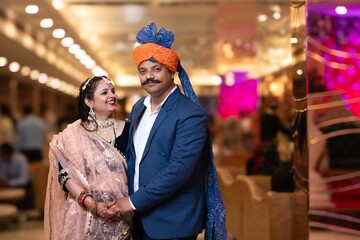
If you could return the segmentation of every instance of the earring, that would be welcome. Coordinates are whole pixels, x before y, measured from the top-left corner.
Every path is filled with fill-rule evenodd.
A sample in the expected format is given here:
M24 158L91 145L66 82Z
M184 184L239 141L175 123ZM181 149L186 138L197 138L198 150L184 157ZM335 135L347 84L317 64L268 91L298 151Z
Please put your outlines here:
M89 114L88 117L88 124L87 129L90 131L95 131L97 129L97 125L95 117L95 111L94 113L93 108L90 108Z
M95 119L95 111L94 113L93 108L90 108L88 119L89 120L90 120L94 121Z

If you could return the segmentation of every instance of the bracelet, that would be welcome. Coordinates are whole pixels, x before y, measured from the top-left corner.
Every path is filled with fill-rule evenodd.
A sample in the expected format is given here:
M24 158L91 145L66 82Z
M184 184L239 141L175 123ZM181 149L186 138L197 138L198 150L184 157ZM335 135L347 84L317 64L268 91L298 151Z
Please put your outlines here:
M65 183L70 179L71 179L67 172L63 169L61 169L58 176L58 181L60 184L64 192L69 192L67 188L65 187Z
M60 185L61 185L64 192L68 192L67 188L65 186L66 182L70 179L72 179L67 175L63 175L65 176L61 176L60 179Z
M78 193L75 199L76 199L77 203L81 206L82 206L82 203L84 199L84 195L88 194L88 192L84 191L82 191Z
M85 194L81 195L82 196L78 199L78 203L81 207L85 208L85 204L84 204L86 196L87 197L92 195L86 192Z
M77 195L75 199L78 203L78 199L83 195L87 193L86 191L80 191Z
M90 196L91 198L92 196L92 195L88 193L84 195L83 195L81 203L80 201L80 206L85 207L83 208L87 207L85 205L85 199Z

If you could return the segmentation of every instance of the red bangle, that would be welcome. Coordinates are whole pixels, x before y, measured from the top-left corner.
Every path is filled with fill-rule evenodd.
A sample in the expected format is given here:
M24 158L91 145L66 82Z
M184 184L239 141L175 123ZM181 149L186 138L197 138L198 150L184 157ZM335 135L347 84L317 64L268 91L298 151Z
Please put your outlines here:
M81 191L77 196L76 199L77 203L82 207L86 207L84 205L85 198L89 196L91 196L91 194L89 194L89 193L85 191Z
M81 206L85 208L85 200L88 196L92 197L92 195L88 193L84 195L83 194L83 198L80 205Z

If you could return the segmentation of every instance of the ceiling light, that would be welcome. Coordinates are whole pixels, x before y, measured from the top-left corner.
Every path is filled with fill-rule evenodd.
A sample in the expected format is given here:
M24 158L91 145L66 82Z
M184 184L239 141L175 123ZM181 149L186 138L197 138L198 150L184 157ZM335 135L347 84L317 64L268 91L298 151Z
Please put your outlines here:
M40 73L39 75L38 82L42 84L45 84L48 80L48 78L47 74L43 73Z
M69 47L69 52L72 54L76 54L76 52L80 50L80 46L77 44L73 44L73 45Z
M7 58L5 57L0 57L0 67L4 67L7 63Z
M63 38L61 42L62 46L67 47L69 47L73 45L74 44L74 40L70 37L67 37Z
M40 22L40 26L43 28L51 28L53 25L53 20L49 18L44 18L46 19L42 19Z
M55 78L51 79L50 83L50 87L54 89L58 89L60 87L61 83L61 82L58 78Z
M10 38L16 38L18 34L18 31L16 27L12 22L6 21L3 27L2 28L3 32Z
M25 9L25 12L28 14L34 14L38 13L39 9L37 5L27 5Z
M108 74L105 70L98 66L95 66L92 70L93 75L98 76L107 76Z
M59 39L63 38L65 36L65 32L64 29L55 29L53 32L53 37Z
M25 66L21 67L21 68L20 72L22 76L29 76L31 70L30 67L26 66Z
M57 10L62 10L64 8L64 4L62 0L53 0L52 3L53 7Z
M294 37L293 36L290 40L290 41L292 44L296 44L298 41L298 39Z
M79 49L75 54L75 58L80 59L85 56L86 56L86 54L85 50L81 49Z
M266 22L268 19L267 15L263 14L260 14L258 17L258 21L261 22Z
M347 12L347 8L344 6L338 6L335 8L335 12L340 15L345 15Z
M20 64L17 62L11 62L9 65L9 70L12 72L18 72L20 69Z
M281 13L279 12L275 12L273 13L273 17L275 20L279 20L281 17Z
M32 35L26 34L23 35L21 40L22 40L23 45L29 49L30 49L34 46L34 42L32 37L30 36Z
M212 84L216 86L220 86L222 82L222 80L220 76L218 75L213 75L212 77L211 75L211 80Z
M37 80L39 76L40 72L38 70L34 69L32 70L31 70L30 74L30 78L33 80Z

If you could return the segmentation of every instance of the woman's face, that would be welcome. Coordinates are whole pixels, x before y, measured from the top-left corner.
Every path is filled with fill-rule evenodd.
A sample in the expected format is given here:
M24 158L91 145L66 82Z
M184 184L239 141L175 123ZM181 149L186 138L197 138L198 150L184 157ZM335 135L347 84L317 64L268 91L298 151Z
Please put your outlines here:
M89 100L87 99L85 100L87 105L94 110L96 119L99 120L105 120L109 118L115 110L117 102L117 97L115 94L115 89L113 85L109 82L104 80L100 80L97 85L95 90L93 100Z

